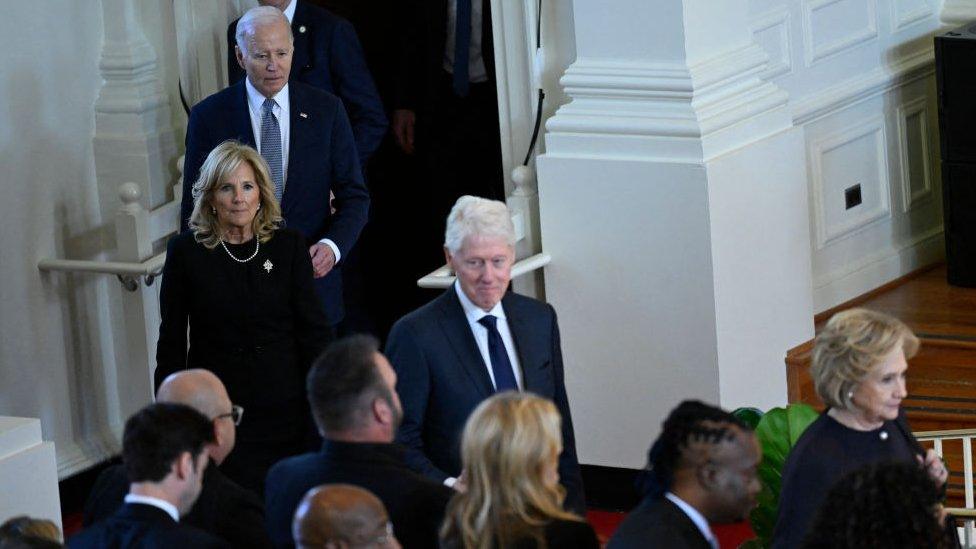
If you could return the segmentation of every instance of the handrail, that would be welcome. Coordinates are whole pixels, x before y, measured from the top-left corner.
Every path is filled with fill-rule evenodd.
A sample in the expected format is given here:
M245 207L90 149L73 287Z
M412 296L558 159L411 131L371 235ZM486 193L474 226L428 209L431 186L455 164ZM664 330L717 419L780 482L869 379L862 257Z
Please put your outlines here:
M55 259L46 258L39 261L37 265L39 270L47 272L63 272L88 273L116 275L123 287L130 292L138 290L138 278L142 277L146 286L151 286L156 276L161 274L166 257L166 252L162 252L143 262L110 262L87 260Z
M450 266L444 265L418 280L417 285L422 288L446 288L452 285L456 278L451 271ZM541 268L549 264L552 259L550 255L544 253L540 253L528 257L516 262L512 267L511 272L512 278L517 277Z
M936 438L955 438L968 436L972 436L976 437L976 429L959 429L955 430L946 430L924 431L915 432L913 433L916 439L921 440L933 440Z

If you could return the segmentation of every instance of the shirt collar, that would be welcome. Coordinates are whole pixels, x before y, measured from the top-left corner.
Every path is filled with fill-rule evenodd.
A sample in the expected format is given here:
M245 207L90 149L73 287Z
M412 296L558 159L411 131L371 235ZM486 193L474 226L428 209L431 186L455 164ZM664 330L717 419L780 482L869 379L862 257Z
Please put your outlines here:
M703 515L695 508L671 492L666 492L664 496L678 507L689 517L705 538L713 547L717 546L715 537L711 530L707 521Z
M506 316L500 300L490 311L486 312L471 301L461 288L459 281L455 280L454 287L460 301L466 317L470 324L476 324L481 318L489 314L504 320Z
M265 96L254 87L248 77L245 77L245 86L249 105L252 110L257 113L259 117L261 116L263 104L265 100ZM283 112L287 112L289 108L289 85L287 82L284 87L272 98L282 110Z
M288 7L283 10L283 14L285 15L288 20L290 25L293 21L296 7L298 0L292 0L288 6Z
M174 521L179 522L179 512L175 505L167 501L157 498L149 496L134 494L129 493L124 498L125 503L143 504L156 507L164 511L172 517Z

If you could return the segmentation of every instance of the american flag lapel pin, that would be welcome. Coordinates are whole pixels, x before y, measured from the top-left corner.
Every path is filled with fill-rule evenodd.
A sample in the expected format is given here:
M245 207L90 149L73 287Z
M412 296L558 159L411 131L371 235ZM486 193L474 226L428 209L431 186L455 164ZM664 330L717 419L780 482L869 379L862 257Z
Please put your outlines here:
M308 118L308 115L306 113L302 112L300 112L299 115L302 118Z

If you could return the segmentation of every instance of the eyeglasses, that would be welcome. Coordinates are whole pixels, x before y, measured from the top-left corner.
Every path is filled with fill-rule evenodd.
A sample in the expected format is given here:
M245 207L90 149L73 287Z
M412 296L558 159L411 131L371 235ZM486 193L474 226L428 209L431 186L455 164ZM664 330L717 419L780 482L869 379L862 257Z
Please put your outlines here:
M232 405L231 412L222 414L215 416L214 420L223 418L227 417L231 418L235 426L240 425L243 416L244 410L243 406L236 405Z

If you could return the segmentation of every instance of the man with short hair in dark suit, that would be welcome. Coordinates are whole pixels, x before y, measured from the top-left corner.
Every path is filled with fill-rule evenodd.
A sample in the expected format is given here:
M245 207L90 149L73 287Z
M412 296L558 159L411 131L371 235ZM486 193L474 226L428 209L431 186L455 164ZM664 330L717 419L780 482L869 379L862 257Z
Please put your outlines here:
M204 160L214 147L231 138L255 147L267 162L286 225L298 231L307 239L315 278L315 288L330 326L336 326L343 316L341 275L335 267L354 244L367 220L369 197L363 182L356 146L342 102L332 94L299 82L289 82L293 50L291 28L281 10L268 6L260 6L247 11L238 23L237 60L247 73L247 78L203 100L192 109L187 129L181 224L183 230L193 207L192 189ZM334 214L330 206L330 192L334 194Z
M289 21L294 39L294 50L290 80L305 83L341 97L351 123L360 160L364 164L380 144L386 132L387 122L382 102L375 86L354 27L346 20L305 0L259 0L259 5L279 8ZM237 23L235 19L227 29L228 55L228 84L234 84L245 78L245 72L238 62L235 52Z
M236 425L242 418L243 408L232 404L223 383L209 370L191 369L177 372L167 377L160 386L157 395L157 402L185 404L211 419L216 443L206 447L210 459L204 472L200 496L183 519L184 523L197 527L223 539L235 547L248 548L265 548L271 546L265 528L263 504L256 495L228 478L218 467L235 447ZM83 526L88 526L109 516L121 506L128 489L128 481L124 465L119 464L105 469L96 480L84 509Z
M68 545L71 549L130 548L222 548L231 546L211 535L179 521L190 510L200 493L204 470L209 460L206 446L215 442L213 426L208 419L188 406L170 403L158 403L147 406L128 419L124 428L122 454L130 486L122 507L108 518L88 528L69 540Z
M639 480L645 496L642 503L628 515L617 529L607 545L608 549L633 549L651 547L666 549L718 549L718 543L709 523L730 523L744 520L756 503L756 497L762 488L756 472L762 456L758 441L750 428L728 412L698 401L684 401L670 413L663 425L662 432L649 451L648 466Z
M321 451L284 459L271 468L267 476L265 491L268 531L276 547L291 547L294 543L292 536L292 519L300 501L309 489L324 484L342 483L355 485L373 492L382 501L389 513L396 537L406 547L428 548L438 546L438 531L453 490L413 472L404 461L402 448L392 443L403 411L395 390L396 375L386 358L378 352L378 341L371 336L357 335L334 342L314 364L308 376L307 387L314 418L325 440Z
M460 435L469 415L480 402L497 392L508 390L530 391L553 401L562 416L563 450L559 459L560 481L567 491L565 507L582 515L585 511L585 502L572 421L565 386L558 326L554 309L550 305L508 291L514 257L515 232L509 211L504 203L466 195L458 200L448 217L444 248L447 260L457 276L457 281L439 297L397 321L390 334L385 351L398 373L397 391L403 404L404 418L396 439L407 447L407 461L414 470L452 487L461 471Z

